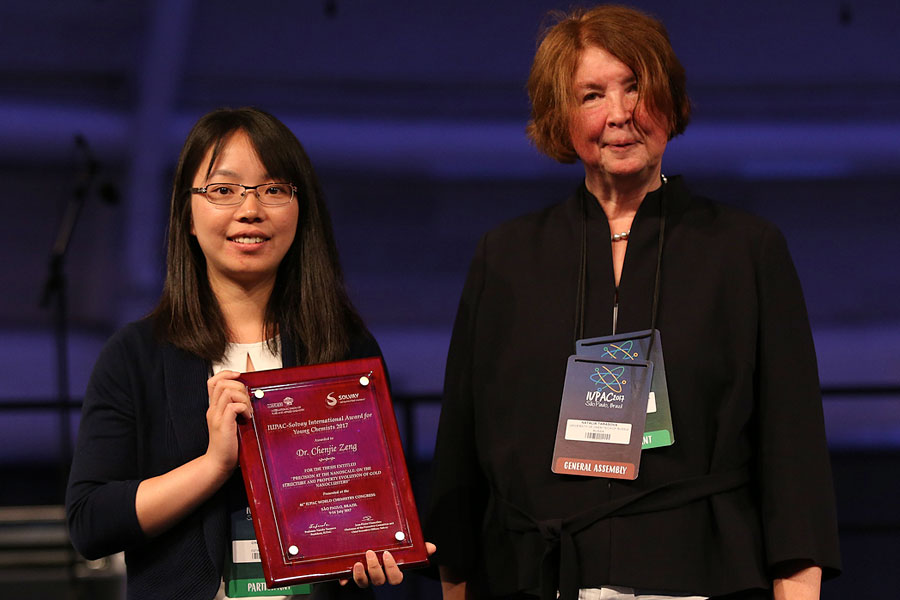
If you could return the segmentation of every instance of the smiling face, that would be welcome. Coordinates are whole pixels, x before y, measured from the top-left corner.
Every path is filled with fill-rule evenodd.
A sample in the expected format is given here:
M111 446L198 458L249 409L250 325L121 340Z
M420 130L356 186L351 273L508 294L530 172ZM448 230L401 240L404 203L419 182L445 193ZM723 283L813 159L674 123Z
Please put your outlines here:
M195 236L207 262L207 274L212 290L218 294L223 287L236 285L246 288L261 286L273 286L278 266L290 248L296 234L299 211L297 198L288 204L279 206L263 206L254 192L247 192L242 203L236 206L218 206L211 204L203 194L191 194L191 234ZM273 181L246 133L240 129L225 139L207 177L206 172L212 156L212 147L208 150L193 180L193 187L203 187L211 183L236 183L252 186Z
M603 49L589 46L582 52L574 77L575 107L571 115L569 130L574 149L584 165L588 182L595 181L607 186L614 186L626 180L632 185L636 183L650 184L660 179L661 159L668 140L667 128L663 117L650 114L638 101L638 83L631 69Z

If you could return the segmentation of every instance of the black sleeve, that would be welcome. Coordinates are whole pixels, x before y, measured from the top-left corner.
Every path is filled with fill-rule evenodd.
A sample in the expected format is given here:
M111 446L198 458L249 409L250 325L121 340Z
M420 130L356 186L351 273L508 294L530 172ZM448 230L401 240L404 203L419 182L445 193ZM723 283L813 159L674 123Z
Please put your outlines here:
M97 559L143 542L147 539L138 522L135 507L135 499L139 482L137 460L137 439L134 391L128 380L133 380L135 365L131 364L128 349L121 336L116 336L103 349L90 379L83 404L81 421L66 494L67 521L73 545L87 559Z
M478 305L484 282L486 238L483 238L473 259L463 291L453 330L446 367L443 400L434 458L431 500L426 517L426 538L434 542L438 549L432 560L467 581L474 576L480 563L481 532L488 492L486 482L478 463L474 423L472 375L472 363L474 336L478 314Z
M372 334L366 330L361 330L351 337L349 354L348 358L352 359L372 357L382 357L382 352L378 343Z
M776 572L781 564L797 561L810 561L822 567L826 577L835 576L840 570L836 513L830 462L825 436L824 422L815 352L806 309L798 277L783 237L773 226L763 236L758 264L759 308L759 328L757 358L760 504L769 566Z

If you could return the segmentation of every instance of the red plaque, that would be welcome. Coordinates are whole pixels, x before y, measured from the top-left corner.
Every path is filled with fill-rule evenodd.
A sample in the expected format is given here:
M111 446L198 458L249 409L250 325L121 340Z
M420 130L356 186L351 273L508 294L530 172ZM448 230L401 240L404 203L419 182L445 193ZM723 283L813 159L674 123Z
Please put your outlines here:
M378 357L332 363L246 373L239 379L248 387L254 416L240 424L240 462L260 551L265 579L269 587L348 577L355 562L365 563L365 550L389 550L402 568L425 566L428 561L382 362Z

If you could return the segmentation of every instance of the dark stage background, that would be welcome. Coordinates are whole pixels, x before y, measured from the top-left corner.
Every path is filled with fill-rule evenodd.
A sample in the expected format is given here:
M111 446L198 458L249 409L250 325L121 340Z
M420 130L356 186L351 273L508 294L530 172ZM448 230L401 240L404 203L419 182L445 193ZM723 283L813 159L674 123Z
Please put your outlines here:
M446 346L467 265L479 235L496 223L562 199L580 182L581 166L560 166L535 152L523 135L528 109L524 88L540 22L547 10L568 4L543 0L452 1L350 0L171 0L123 2L108 0L31 0L0 5L0 176L6 220L0 281L0 596L7 598L63 597L73 576L92 598L113 597L121 585L116 561L69 568L58 510L66 465L63 430L77 428L77 408L94 358L111 331L145 313L158 297L163 269L165 219L171 173L183 138L196 118L216 106L257 105L281 117L304 143L323 181L353 298L382 345L393 379L420 503L425 501ZM696 114L686 133L669 144L663 172L685 175L693 189L768 217L785 231L804 285L817 345L839 505L845 574L824 587L823 598L891 598L900 586L900 511L895 480L900 474L900 214L897 181L900 171L900 2L893 0L746 2L644 0L632 3L661 17L687 70ZM93 164L96 168L65 264L68 280L71 419L58 406L59 386L52 311L39 307L51 246L69 204ZM412 574L402 587L378 593L393 598L435 598L436 585Z

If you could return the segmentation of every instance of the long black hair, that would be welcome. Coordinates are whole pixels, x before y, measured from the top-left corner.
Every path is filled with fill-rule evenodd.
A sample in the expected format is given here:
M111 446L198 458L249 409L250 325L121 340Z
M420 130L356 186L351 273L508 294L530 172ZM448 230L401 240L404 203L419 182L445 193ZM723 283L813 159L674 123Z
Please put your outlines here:
M255 108L218 109L202 117L195 125L186 139L175 172L169 219L166 278L161 299L151 315L158 336L180 348L213 362L222 359L229 341L229 333L219 305L208 281L206 260L196 239L191 233L191 189L196 173L202 168L211 169L225 142L237 131L246 132L268 174L277 179L292 182L298 189L296 200L299 208L297 231L292 244L278 267L275 284L265 312L265 336L270 340L280 333L282 340L290 339L299 364L312 364L342 359L349 349L351 336L366 330L346 292L335 243L330 216L324 203L319 183L305 150L291 131L274 116ZM210 148L213 155L208 165L201 164Z

